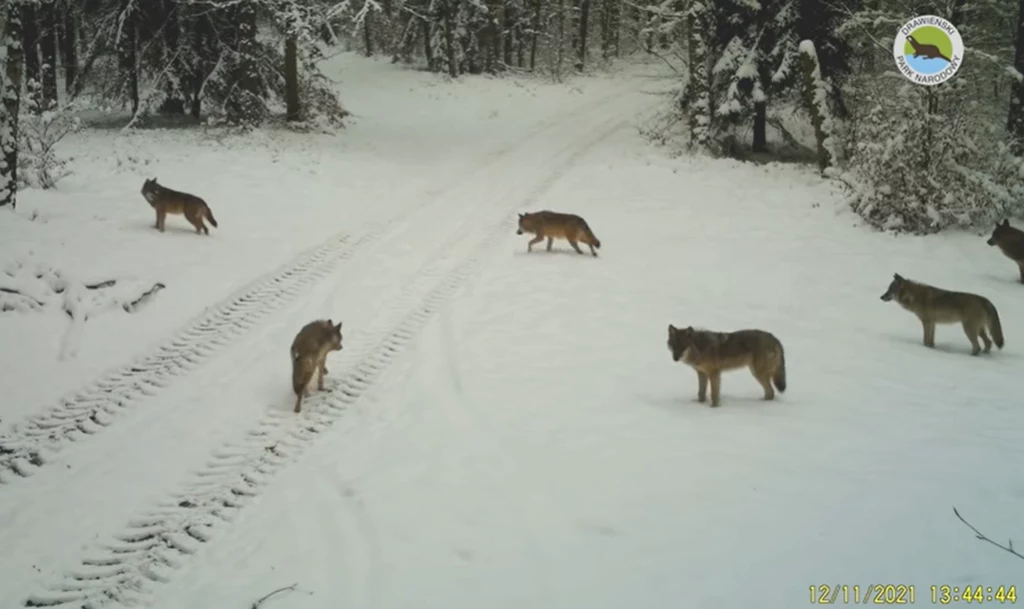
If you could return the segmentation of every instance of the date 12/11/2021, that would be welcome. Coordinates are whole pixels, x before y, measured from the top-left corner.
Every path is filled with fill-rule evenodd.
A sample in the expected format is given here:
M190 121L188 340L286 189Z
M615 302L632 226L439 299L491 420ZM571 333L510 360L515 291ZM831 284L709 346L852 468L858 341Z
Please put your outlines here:
M822 584L809 586L810 604L850 604L903 605L914 604L919 600L915 585L894 584L849 585L839 584L832 585ZM1016 585L984 586L980 585L970 586L931 585L921 600L935 605L970 604L1017 604Z

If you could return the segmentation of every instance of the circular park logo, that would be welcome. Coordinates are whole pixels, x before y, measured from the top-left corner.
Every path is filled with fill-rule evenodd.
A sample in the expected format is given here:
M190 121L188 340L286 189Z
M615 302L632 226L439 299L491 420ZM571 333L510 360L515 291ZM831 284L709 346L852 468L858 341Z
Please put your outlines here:
M959 69L963 59L964 47L961 35L952 23L940 17L927 15L913 18L902 26L895 37L893 52L896 64L902 74L915 83L928 86L940 84L950 79Z

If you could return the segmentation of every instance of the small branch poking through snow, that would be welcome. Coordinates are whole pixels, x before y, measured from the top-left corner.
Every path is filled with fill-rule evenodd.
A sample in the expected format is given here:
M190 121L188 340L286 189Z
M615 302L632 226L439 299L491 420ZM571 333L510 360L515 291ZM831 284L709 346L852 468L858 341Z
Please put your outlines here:
M25 294L15 289L0 286L0 292L10 294L27 302L31 308L38 310L45 307L45 303L27 294ZM12 304L9 309L7 305L0 302L0 311L17 310L19 309Z
M990 539L982 533L975 527L968 522L962 517L954 506L953 510L958 519L962 522L974 532L977 539L984 541L997 547L1023 560L1024 560L1024 555L1023 555L1014 549L1012 540L1008 540L1007 545L1003 545Z
M158 282L135 299L122 305L123 310L129 313L135 312L140 305L144 304L153 296L162 289L166 287L164 284Z
M90 290L101 289L114 286L118 280L111 279L113 280L107 280L92 284L85 284L85 287Z
M283 592L290 591L294 591L298 584L296 583L290 586L284 587L277 589L262 597L256 601L252 604L251 609L259 609L260 605L273 596Z

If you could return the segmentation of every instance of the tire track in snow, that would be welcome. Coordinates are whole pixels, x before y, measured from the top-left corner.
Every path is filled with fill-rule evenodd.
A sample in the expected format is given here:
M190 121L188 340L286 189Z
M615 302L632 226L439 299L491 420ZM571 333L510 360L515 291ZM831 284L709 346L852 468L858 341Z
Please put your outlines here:
M367 246L414 220L404 211L358 237L342 234L336 235L275 270L258 278L210 308L194 321L177 331L173 338L127 365L108 372L82 389L59 399L55 405L14 425L0 436L0 485L29 477L39 469L54 462L58 453L70 444L95 436L110 426L129 410L158 393L176 379L193 371L231 342L238 339L270 314L296 299L303 291L334 272L339 265ZM446 195L474 179L532 141L537 135L572 116L600 105L618 94L612 91L539 123L519 137L486 156L469 170L431 194L429 203L416 209L417 216L443 201Z
M242 439L216 450L205 468L196 472L188 484L142 516L131 520L113 539L93 550L61 580L24 600L24 607L58 607L71 605L83 609L93 609L110 603L139 604L154 585L168 582L192 555L234 520L238 513L267 486L275 474L298 459L323 432L346 420L345 415L373 386L441 308L471 279L496 245L504 242L517 222L516 209L540 199L582 156L627 124L618 116L589 131L557 154L551 171L524 196L500 198L500 205L482 205L439 246L399 300L368 333L370 346L359 349L364 353L338 380L332 379L326 391L310 395L301 414L295 416L289 408L269 411ZM469 223L475 223L481 238L468 244L464 238Z
M31 476L38 469L52 462L55 454L69 444L97 434L115 422L119 416L142 400L154 396L176 378L196 369L220 349L252 328L263 319L300 295L303 290L333 272L337 266L378 237L383 227L371 231L354 240L347 234L337 235L274 271L258 278L219 303L212 306L197 319L176 332L171 339L128 365L105 374L84 388L59 400L56 405L15 425L0 437L0 484Z

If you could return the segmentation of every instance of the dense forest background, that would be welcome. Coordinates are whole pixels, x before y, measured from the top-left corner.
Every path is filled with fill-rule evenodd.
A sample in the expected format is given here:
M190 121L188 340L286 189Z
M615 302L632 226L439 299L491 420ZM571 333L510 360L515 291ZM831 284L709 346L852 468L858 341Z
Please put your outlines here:
M952 227L985 228L1001 218L1024 216L1024 0L669 0L660 3L626 0L33 0L6 0L0 15L0 98L0 206L15 206L19 187L51 187L61 177L62 163L54 148L62 137L81 128L76 112L83 107L129 110L129 128L156 124L226 124L254 129L276 120L296 129L331 129L342 125L347 113L335 87L317 68L324 55L345 47L457 78L507 74L558 79L609 67L616 59L642 52L665 62L679 78L676 94L661 116L645 125L642 132L654 142L682 145L693 152L746 159L809 161L848 190L854 210L877 228L926 234ZM966 47L964 63L953 79L937 86L915 85L897 72L891 48L898 28L915 15L946 17L961 31ZM807 138L793 124L806 126Z

